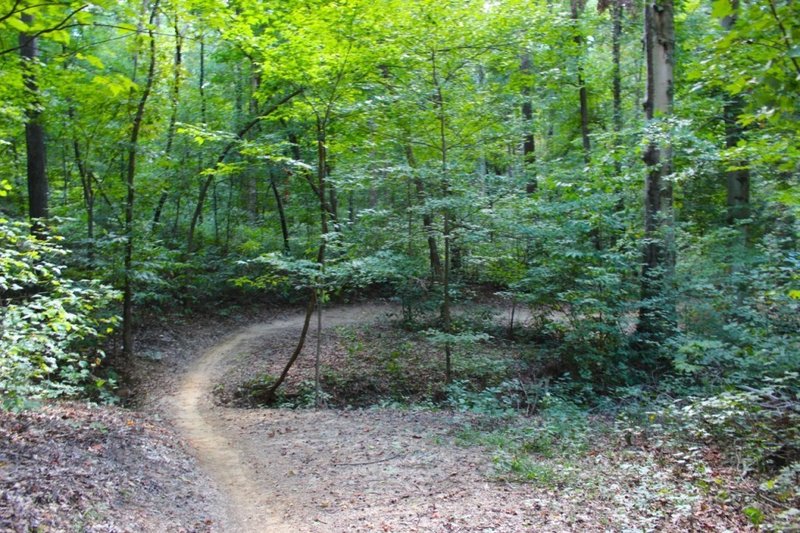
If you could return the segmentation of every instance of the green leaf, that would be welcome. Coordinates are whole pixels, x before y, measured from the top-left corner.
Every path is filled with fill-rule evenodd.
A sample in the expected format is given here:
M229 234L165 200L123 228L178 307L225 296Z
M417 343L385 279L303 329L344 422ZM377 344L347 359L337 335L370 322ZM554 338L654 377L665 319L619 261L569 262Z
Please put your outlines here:
M755 507L748 507L743 510L743 512L752 523L757 526L761 524L764 520L764 516L763 512L759 509Z
M24 22L18 17L11 17L5 21L5 24L18 31L22 33L26 32L30 29L29 25Z
M723 18L728 16L733 13L733 8L731 4L730 0L715 0L712 4L712 17L717 18Z

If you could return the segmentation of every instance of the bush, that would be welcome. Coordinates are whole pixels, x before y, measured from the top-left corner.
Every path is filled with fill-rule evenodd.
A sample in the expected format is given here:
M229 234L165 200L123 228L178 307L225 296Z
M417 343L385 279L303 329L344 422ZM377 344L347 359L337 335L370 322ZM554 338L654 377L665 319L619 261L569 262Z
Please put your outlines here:
M119 294L96 281L74 280L65 277L64 267L55 262L68 253L57 244L58 237L38 238L29 235L29 225L0 219L0 347L0 399L3 408L18 407L33 399L90 394L108 396L107 391L114 386L113 380L100 378L97 371L105 356L98 343L112 331L118 319L106 310Z

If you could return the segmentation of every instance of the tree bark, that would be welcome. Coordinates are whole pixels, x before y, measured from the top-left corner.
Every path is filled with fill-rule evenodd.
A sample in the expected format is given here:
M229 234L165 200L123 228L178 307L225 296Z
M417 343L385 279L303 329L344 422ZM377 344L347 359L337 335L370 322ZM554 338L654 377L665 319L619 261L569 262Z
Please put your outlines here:
M429 253L429 261L433 280L438 281L442 281L442 264L439 252L433 224L433 216L429 213L423 211L423 228L426 235ZM415 172L413 177L417 200L420 204L424 203L426 199L425 184ZM413 172L417 168L417 163L412 147L410 143L406 143L404 147L407 161Z
M638 331L650 342L660 342L673 327L674 303L668 293L668 282L674 269L675 259L672 232L672 210L673 190L672 183L668 179L672 171L672 153L668 142L651 141L646 148L643 158L648 168L645 185L644 247L641 282L642 305L640 309ZM647 120L664 119L671 115L673 102L673 75L674 29L672 0L661 0L647 3L645 10L645 49L647 64L647 92L644 106Z
M48 216L48 198L49 190L46 169L46 151L44 136L44 130L41 119L42 111L39 88L34 68L38 58L38 43L35 35L20 33L19 38L19 50L23 65L23 76L25 88L28 94L29 101L25 109L26 118L25 129L27 168L27 184L29 203L28 208L32 231L36 234L44 231L44 222ZM24 13L21 20L31 26L34 17Z

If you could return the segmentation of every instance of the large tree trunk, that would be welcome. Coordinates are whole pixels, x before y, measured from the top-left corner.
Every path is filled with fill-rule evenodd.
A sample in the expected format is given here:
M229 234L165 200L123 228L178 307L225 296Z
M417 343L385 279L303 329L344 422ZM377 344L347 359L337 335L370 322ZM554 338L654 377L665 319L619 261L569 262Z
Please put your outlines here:
M672 232L672 210L673 188L668 178L672 171L672 157L670 145L662 139L661 141L650 140L643 157L648 169L645 186L644 248L641 284L642 307L640 308L638 329L644 340L651 342L661 342L673 325L674 303L669 294L668 282L674 269L675 259ZM647 90L645 108L647 121L667 118L672 114L673 94L674 29L672 0L661 0L648 3L645 9L645 49L647 65Z
M158 8L159 0L155 0L152 6L147 30L149 41L149 64L146 82L138 103L132 125L128 148L128 160L126 176L127 193L125 207L125 234L123 308L123 355L132 356L134 352L133 333L133 316L132 259L134 244L134 213L136 162L139 136L143 120L145 107L154 83L156 62L156 49L154 25Z
M19 35L20 55L23 62L24 84L27 91L29 100L26 106L26 120L25 129L27 164L27 184L29 203L29 215L34 233L38 233L44 230L42 223L48 216L48 182L46 172L46 157L44 135L44 131L41 120L41 106L39 89L35 73L36 62L38 57L38 46L36 36L23 33ZM22 21L29 25L34 21L31 15L23 14Z

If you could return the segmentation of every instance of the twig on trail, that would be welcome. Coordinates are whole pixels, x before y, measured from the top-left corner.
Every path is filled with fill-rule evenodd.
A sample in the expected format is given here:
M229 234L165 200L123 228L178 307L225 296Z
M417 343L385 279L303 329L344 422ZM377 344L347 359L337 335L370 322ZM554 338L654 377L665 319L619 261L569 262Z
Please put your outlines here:
M385 462L405 456L407 454L396 454L382 459L371 461L366 462L346 463L332 463L332 466L361 466L375 464Z

